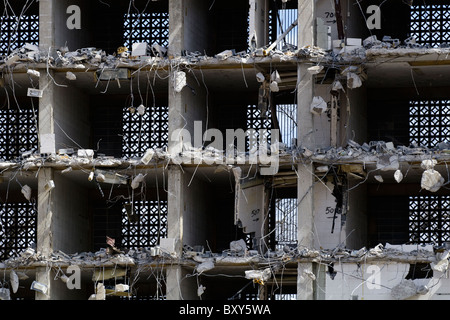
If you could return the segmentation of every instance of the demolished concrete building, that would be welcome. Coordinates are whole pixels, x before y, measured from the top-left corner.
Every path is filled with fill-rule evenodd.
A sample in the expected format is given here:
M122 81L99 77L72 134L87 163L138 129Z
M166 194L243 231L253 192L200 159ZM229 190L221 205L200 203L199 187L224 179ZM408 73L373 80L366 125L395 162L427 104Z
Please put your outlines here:
M450 292L448 273L450 227L448 190L450 151L448 72L450 47L446 44L449 1L264 0L90 1L5 1L1 23L0 129L1 185L0 271L5 274L0 283L0 298L6 300L132 299L147 300L256 300L296 299L301 300L448 299Z

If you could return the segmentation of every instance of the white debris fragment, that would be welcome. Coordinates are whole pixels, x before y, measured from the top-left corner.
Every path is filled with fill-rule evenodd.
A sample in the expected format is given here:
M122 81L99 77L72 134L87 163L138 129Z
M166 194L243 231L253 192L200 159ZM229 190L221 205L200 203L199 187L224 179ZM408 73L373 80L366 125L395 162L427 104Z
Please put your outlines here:
M375 175L374 177L378 182L383 183L384 181L383 177L379 175Z
M152 149L148 149L144 155L141 160L141 162L147 165L151 160L153 157L155 153L156 152Z
M145 176L141 173L140 173L132 180L131 185L132 189L135 189L139 187L140 183L144 180Z
M181 92L184 87L186 86L187 82L186 77L186 73L182 71L176 71L174 75L175 81L174 86L175 90L177 93Z
M417 289L415 283L410 279L404 279L397 285L393 287L391 291L391 295L394 299L399 300L403 300L411 297L416 295L417 293Z
M141 56L143 56L147 55L148 43L144 42L140 42L142 43L133 43L132 46L132 56L136 57Z
M116 284L115 287L115 291L118 292L128 292L129 290L129 285L123 284Z
M434 168L437 163L438 162L434 159L430 159L426 160L423 160L421 163L421 168L425 170L429 170Z
M91 159L94 157L94 150L90 149L80 149L76 151L78 152L77 153L78 157L85 157Z
M344 90L344 89L341 82L337 80L335 80L332 85L332 90L335 91Z
M249 279L253 279L255 281L263 282L268 280L269 278L270 280L271 273L271 269L269 268L267 268L263 270L246 270L245 273L245 278Z
M277 82L276 81L272 81L270 84L270 86L269 86L271 91L274 92L279 92L279 87Z
M137 109L139 115L141 115L141 116L145 114L146 109L144 105L141 104Z
M241 240L233 241L230 244L230 250L234 252L244 252L247 250L247 246L245 241L243 239L239 239Z
M66 78L69 80L73 81L77 79L75 74L69 71L67 72L66 73Z
M200 285L197 290L197 295L199 296L203 295L203 294L206 289L207 288L202 285Z
M317 66L310 67L307 69L310 74L313 75L319 74L323 69L325 67L321 66L317 65Z
M265 76L260 72L259 71L256 75L257 81L261 83L265 81Z
M27 95L29 97L35 97L42 98L43 94L43 90L36 89L32 88L28 88Z
M428 169L422 174L421 185L422 188L428 190L432 192L437 192L441 187L444 183L444 179L439 172L433 169Z
M36 281L33 281L31 285L31 289L42 293L45 294L46 294L48 289L47 285L40 283Z
M233 51L231 50L226 50L216 55L216 58L220 60L225 60L232 56L233 56Z
M348 72L350 73L347 73L347 87L351 89L354 89L362 86L362 82L360 77L356 74L352 72Z
M18 289L19 284L19 280L18 276L14 270L11 270L10 273L10 279L11 287L13 291L13 293L16 293Z
M394 177L398 184L399 183L401 182L403 178L403 174L402 174L401 170L396 170L394 174Z
M11 300L10 294L10 290L7 288L0 288L0 300Z
M24 185L21 190L21 192L28 201L30 201L31 197L31 189L28 185Z
M275 81L275 82L279 83L281 82L281 78L278 71L276 69L273 73L272 71L271 77L271 81Z
M40 72L36 70L30 69L28 69L27 72L27 74L34 75L32 76L40 77Z
M370 254L378 257L382 257L383 255L383 245L381 244L379 244L375 247L370 249L369 252Z
M448 269L449 265L449 260L448 260L450 255L449 251L445 250L444 252L440 253L439 253L435 256L440 260L436 263L431 263L431 265L432 269L440 272L444 272Z
M310 111L315 114L319 114L317 115L324 113L327 109L328 108L327 104L322 97L318 96L316 96L314 97L310 107Z
M210 270L214 268L214 264L213 259L208 259L208 260L200 264L196 267L197 272L200 274L206 271Z

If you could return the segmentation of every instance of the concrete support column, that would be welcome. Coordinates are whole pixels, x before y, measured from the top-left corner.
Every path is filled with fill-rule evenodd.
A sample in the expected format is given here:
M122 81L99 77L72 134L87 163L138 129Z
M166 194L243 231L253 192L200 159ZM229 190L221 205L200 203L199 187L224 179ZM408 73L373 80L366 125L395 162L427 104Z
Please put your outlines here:
M49 48L53 48L55 45L55 35L54 37L55 31L54 6L55 5L53 0L40 0L39 3L39 45L42 50L49 50Z
M169 37L168 56L179 56L184 48L184 28L185 0L169 0L169 22L170 20L169 29Z
M46 190L47 181L53 180L53 169L47 168L43 168L39 171L38 180L38 205L37 242L36 250L43 255L48 257L53 252L53 233L52 226L54 202L54 192ZM36 292L35 299L38 300L52 300L51 278L52 279L50 274L51 270L46 268L38 268L36 271L36 281L47 286L48 290L46 294Z
M308 162L299 163L298 170L298 241L300 249L305 248L311 249L314 245L314 206L313 191L314 187L313 164ZM314 135L313 116L310 110L310 106L314 95L314 88L313 77L308 73L306 64L300 63L298 67L298 142L301 147L314 151L315 147ZM315 0L299 0L298 4L299 18L299 32L298 39L299 47L310 45L315 46ZM313 264L301 262L298 266L297 299L302 300L312 300L314 297L314 281Z
M315 7L315 0L298 0L298 16L299 20L298 27L298 47L309 46L316 46L316 40Z
M249 6L250 4L249 13L250 45L255 45L255 48L260 48L268 44L268 30L269 26L268 22L269 4L268 0L249 0Z

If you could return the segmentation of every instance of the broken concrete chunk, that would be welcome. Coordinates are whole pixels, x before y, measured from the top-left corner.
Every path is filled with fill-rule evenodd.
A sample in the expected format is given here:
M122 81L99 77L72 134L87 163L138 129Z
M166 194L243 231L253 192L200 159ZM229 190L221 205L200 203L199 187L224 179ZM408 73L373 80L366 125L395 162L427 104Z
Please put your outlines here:
M141 162L147 165L151 160L152 159L154 154L155 154L155 151L152 149L148 149L144 155L141 160Z
M34 75L32 76L40 77L40 72L36 70L30 69L28 69L27 72L27 74Z
M47 285L40 283L36 281L33 281L31 285L31 289L42 293L45 294L46 294L48 289Z
M281 82L281 78L277 70L275 70L271 75L271 81L275 81L275 82L279 83Z
M0 300L11 300L10 294L10 290L7 288L0 288Z
M230 250L234 252L244 252L247 250L247 246L244 240L242 239L241 239L237 241L232 241L230 244Z
M133 43L132 46L132 56L136 57L140 56L144 56L148 54L147 53L148 43L144 42L140 43Z
M362 82L360 77L356 74L352 72L348 72L350 73L347 73L347 87L351 89L354 89L362 86Z
M385 180L381 177L383 176L377 175L374 176L374 177L378 182L383 183L384 181Z
M328 106L327 104L322 97L318 96L314 96L311 104L310 111L315 114L319 115L323 113L327 110Z
M448 259L443 259L436 263L432 263L431 266L433 270L441 272L445 272L448 268L449 267L449 263Z
M411 297L416 295L417 293L417 289L415 283L410 279L406 279L408 280L403 280L397 285L393 287L391 291L391 295L394 299L399 300L403 300Z
M67 72L66 73L66 77L67 79L72 81L76 80L76 75L73 73L69 71Z
M434 159L429 159L427 160L423 160L421 163L421 168L425 170L433 169L437 163L438 162Z
M202 285L200 285L197 290L197 295L199 296L203 295L203 294L206 289L207 288Z
M262 283L270 279L271 273L271 269L269 268L267 268L263 270L246 270L245 273L245 278L254 280L255 281Z
M310 74L313 75L319 74L323 69L325 67L321 66L317 65L318 66L314 66L310 67L307 69Z
M141 116L145 114L146 109L144 105L141 104L137 109L139 115L141 115Z
M174 87L176 92L181 92L182 90L186 85L187 84L186 79L186 73L182 71L176 71L174 75L175 80Z
M220 60L225 60L232 56L233 56L234 52L231 50L226 50L216 55L216 58Z
M28 185L24 185L21 190L21 192L28 201L31 199L31 189Z
M261 83L265 81L265 76L260 72L259 71L256 75L257 81Z
M398 184L399 183L402 181L403 177L403 175L401 171L400 170L396 170L394 174L394 177Z
M444 183L444 179L439 172L433 169L428 169L422 174L421 185L422 188L428 190L432 192L437 192L441 187Z
M84 157L92 159L94 155L94 150L90 149L79 149L77 152L78 157Z
M11 287L13 291L13 293L16 293L18 289L19 284L19 280L18 276L14 270L11 270L10 273L10 279Z
M197 272L200 274L206 271L210 270L214 268L214 264L213 259L208 259L208 260L200 264L196 267Z
M141 173L140 173L132 180L131 185L132 189L135 189L139 187L140 183L144 180L145 176Z
M272 81L270 84L270 90L273 92L279 92L279 87L277 82L276 81Z
M43 94L43 90L36 89L32 88L28 88L27 95L29 97L33 97L42 98Z

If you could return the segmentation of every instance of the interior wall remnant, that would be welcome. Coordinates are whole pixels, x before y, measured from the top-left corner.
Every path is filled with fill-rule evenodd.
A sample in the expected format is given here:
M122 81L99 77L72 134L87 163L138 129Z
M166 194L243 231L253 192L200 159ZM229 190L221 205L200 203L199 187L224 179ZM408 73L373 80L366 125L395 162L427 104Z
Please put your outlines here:
M242 228L244 233L250 234L254 240L254 247L259 247L264 244L260 242L262 238L266 234L265 225L267 209L267 203L264 179L259 178L253 179L242 180L241 176L242 172L241 168L233 168L236 183L235 194L235 224Z

